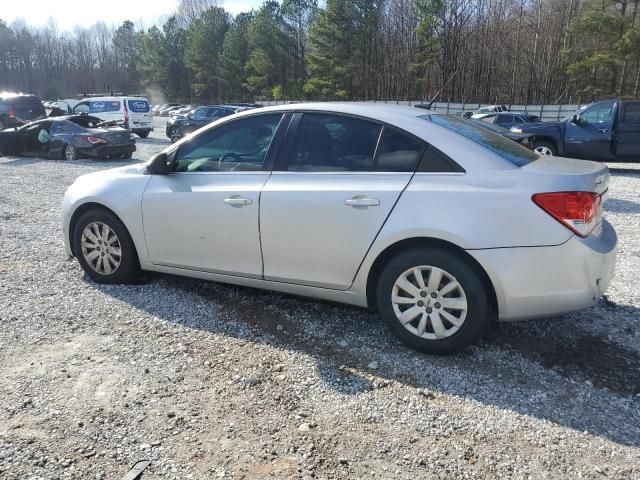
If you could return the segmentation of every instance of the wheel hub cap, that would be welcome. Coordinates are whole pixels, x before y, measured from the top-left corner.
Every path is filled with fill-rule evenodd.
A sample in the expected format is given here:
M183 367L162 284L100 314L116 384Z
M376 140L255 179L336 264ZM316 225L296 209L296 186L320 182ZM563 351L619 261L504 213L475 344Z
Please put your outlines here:
M106 224L102 222L92 222L84 228L81 238L81 244L82 254L86 262L93 270L102 275L109 275L117 271L121 263L122 258L121 245L115 231Z
M408 330L415 335L425 339L436 340L451 336L459 330L466 319L468 308L467 297L460 283L448 272L437 267L423 265L411 268L402 273L395 282L392 289L392 304L394 312L399 322Z

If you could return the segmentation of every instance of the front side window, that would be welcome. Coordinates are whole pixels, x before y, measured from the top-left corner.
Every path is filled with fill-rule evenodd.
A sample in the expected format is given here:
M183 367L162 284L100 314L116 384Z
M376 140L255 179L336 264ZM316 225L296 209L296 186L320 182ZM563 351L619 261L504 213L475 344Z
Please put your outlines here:
M303 115L297 133L288 167L288 171L309 172L319 171L324 172L367 171L373 170L374 157L382 126L375 123L347 116L319 113L308 113Z
M419 117L456 133L480 145L494 153L510 163L517 166L523 166L540 158L536 153L501 135L462 119L451 115L424 115Z
M203 133L181 146L177 153L175 161L177 172L211 172L234 171L262 171L264 162L270 145L282 116L278 113L253 116L233 121Z
M205 107L199 107L201 108L197 108L193 113L192 116L197 119L201 119L206 118L206 117L208 113L208 109Z
M613 108L613 104L604 104L606 105L597 106L590 108L580 115L580 119L585 122L591 124L607 124L611 123L612 117Z

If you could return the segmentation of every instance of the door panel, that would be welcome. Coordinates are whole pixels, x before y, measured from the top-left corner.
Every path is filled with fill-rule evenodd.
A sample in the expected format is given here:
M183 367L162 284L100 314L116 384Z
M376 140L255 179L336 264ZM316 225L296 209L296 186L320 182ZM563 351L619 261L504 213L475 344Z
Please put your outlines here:
M580 118L583 123L577 124L570 121L566 122L565 139L565 154L572 157L599 160L604 160L612 158L611 146L614 104L614 102L597 104L580 113Z
M399 196L411 178L412 173L373 173L367 174L274 172L262 191L260 223L265 279L344 290L350 287L361 262Z
M621 108L617 134L616 156L623 159L636 160L640 160L640 102L624 102Z
M282 114L270 113L244 117L201 133L179 147L172 161L176 174L153 176L144 192L142 205L145 234L149 256L153 263L234 275L262 278L259 225L259 210L260 192L270 174L270 152L277 148L273 139L280 125Z
M260 278L262 274L262 267L258 226L260 191L269 176L268 172L245 173L221 172L217 173L178 173L170 175L156 175L152 177L144 193L142 207L145 236L149 255L152 263L213 272Z

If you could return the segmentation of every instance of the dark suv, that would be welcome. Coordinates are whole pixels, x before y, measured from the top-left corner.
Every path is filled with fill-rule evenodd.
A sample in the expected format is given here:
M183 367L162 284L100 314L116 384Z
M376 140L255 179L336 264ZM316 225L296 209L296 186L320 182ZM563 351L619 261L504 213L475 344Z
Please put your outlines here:
M0 131L9 128L21 125L27 122L46 115L44 107L41 101L37 96L30 94L1 93L0 96Z
M166 128L166 136L171 139L172 143L176 142L185 135L219 119L235 113L243 108L237 106L213 105L203 106L197 108L186 116L178 115L167 121Z

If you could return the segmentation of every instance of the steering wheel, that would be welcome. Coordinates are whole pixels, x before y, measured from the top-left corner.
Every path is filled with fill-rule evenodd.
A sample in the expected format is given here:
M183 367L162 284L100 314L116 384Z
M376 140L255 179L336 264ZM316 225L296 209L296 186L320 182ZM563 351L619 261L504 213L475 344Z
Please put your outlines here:
M230 170L234 170L242 161L242 157L240 155L233 152L228 152L226 153L225 153L219 158L218 163L218 169L220 172L221 168L221 163L225 162L234 161L238 163L239 164L235 166ZM228 160L231 159L233 160Z

